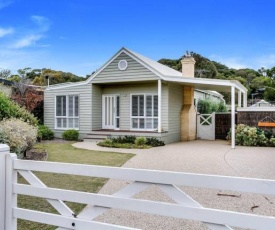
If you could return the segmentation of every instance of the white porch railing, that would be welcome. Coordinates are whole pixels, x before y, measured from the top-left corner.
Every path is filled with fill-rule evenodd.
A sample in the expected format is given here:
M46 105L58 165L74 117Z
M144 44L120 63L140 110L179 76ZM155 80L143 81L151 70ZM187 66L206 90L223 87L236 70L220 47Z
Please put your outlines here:
M275 223L275 217L250 214L207 208L203 207L176 186L191 186L195 187L255 193L262 194L275 195L275 180L268 180L196 174L134 169L98 166L75 164L18 160L15 154L10 154L8 146L4 145L0 145L1 195L0 200L1 208L0 212L1 216L0 229L9 230L17 230L17 219L22 219L57 226L59 230L70 229L84 230L93 229L134 229L127 227L102 223L94 221L95 218L111 208L120 209L165 216L201 221L207 225L210 229L218 230L223 229L233 229L228 226L255 229L274 229ZM112 195L106 195L51 188L45 186L31 171L58 173L85 176L122 179L133 182ZM17 207L17 194L46 198L51 205L59 212L59 215L25 209ZM155 184L165 193L174 200L176 204L130 198L154 183ZM67 201L91 205L76 217L73 212L63 201ZM30 185L21 184L17 183L17 172L21 175L28 181Z

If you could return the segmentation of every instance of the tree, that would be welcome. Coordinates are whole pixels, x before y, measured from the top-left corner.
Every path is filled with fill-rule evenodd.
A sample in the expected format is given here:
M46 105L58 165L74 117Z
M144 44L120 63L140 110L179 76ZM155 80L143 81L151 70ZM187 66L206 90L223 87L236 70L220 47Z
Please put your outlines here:
M30 79L28 79L28 74L31 70L31 68L23 68L25 69L20 69L17 71L20 78L19 82L14 82L14 87L16 91L19 95L20 100L18 100L18 103L22 105L23 103L23 98L27 89L28 89L30 83Z
M11 71L7 69L0 69L0 78L4 79L8 79L11 74Z
M264 99L267 101L273 101L274 103L275 99L275 88L270 87L266 87L264 94Z

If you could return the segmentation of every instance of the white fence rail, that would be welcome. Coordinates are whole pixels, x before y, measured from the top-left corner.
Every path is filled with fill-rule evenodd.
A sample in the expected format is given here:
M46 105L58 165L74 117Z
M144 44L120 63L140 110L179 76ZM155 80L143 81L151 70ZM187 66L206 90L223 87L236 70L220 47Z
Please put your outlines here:
M7 146L0 145L1 187L6 189L1 189L1 195L0 199L1 209L1 221L0 229L9 230L17 230L17 219L22 219L57 226L59 230L70 229L85 230L92 229L134 229L129 227L107 224L94 221L95 218L111 208L120 209L165 216L194 220L203 222L211 229L215 230L222 229L233 229L228 226L255 229L273 229L275 225L275 217L250 214L207 208L203 207L176 186L192 186L194 187L236 191L262 194L275 195L275 180L267 180L209 175L171 172L121 168L49 162L39 162L23 160L18 160L15 154L10 154ZM84 176L121 179L133 182L112 195L106 195L75 191L46 187L31 171L57 173ZM17 195L19 194L44 198L58 211L59 215L24 209L17 207ZM136 199L131 197L145 189L152 184L157 185L165 193L176 202L176 204ZM63 201L67 201L88 204L90 208L87 208L76 217L73 212ZM21 184L17 183L17 175L18 173L28 181L29 185Z

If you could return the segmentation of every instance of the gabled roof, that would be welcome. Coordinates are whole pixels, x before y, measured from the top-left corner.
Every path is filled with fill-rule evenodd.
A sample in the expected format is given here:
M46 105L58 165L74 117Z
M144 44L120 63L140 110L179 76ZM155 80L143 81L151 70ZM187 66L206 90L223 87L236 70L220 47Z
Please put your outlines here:
M143 62L145 67L149 67L155 70L161 74L163 76L177 76L182 77L182 73L169 67L151 59L135 52L129 50L129 49L123 48L126 50L131 53L137 58L141 61Z
M86 82L90 82L114 60L122 53L124 53L129 56L142 65L154 73L159 77L162 79L165 77L173 77L171 76L181 77L182 73L155 61L135 52L132 51L126 48L122 47L117 53L90 77Z
M92 82L95 77L101 72L111 63L122 53L124 53L133 59L158 76L162 80L169 82L173 82L179 84L192 86L197 89L206 90L215 90L219 91L230 92L231 88L229 87L234 87L246 94L247 90L242 84L235 80L206 79L203 78L183 77L181 72L175 70L160 63L128 49L123 47L114 55L101 67L85 81L77 83L61 84L51 86L46 89L47 90L63 88L72 87L78 85L84 85Z

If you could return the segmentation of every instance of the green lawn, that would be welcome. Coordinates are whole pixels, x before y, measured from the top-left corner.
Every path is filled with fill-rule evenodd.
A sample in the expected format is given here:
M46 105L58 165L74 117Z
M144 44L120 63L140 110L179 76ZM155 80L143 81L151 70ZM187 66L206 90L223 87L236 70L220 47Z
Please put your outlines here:
M48 161L84 164L102 165L109 166L115 166L119 167L135 155L131 154L106 152L100 152L74 148L71 142L67 142L65 143L57 143L37 144L36 147L40 147L46 149L48 152ZM106 179L100 178L94 178L79 176L35 172L35 175L41 179L43 183L50 187L60 188L81 191L97 193L106 182ZM57 214L56 210L44 199L20 195L18 195L18 206L24 208L41 211L49 212ZM36 223L23 220L18 220L18 230L49 230L56 229L56 227ZM77 215L86 205L76 203L66 202L66 203ZM26 183L24 179L19 176L19 183Z

